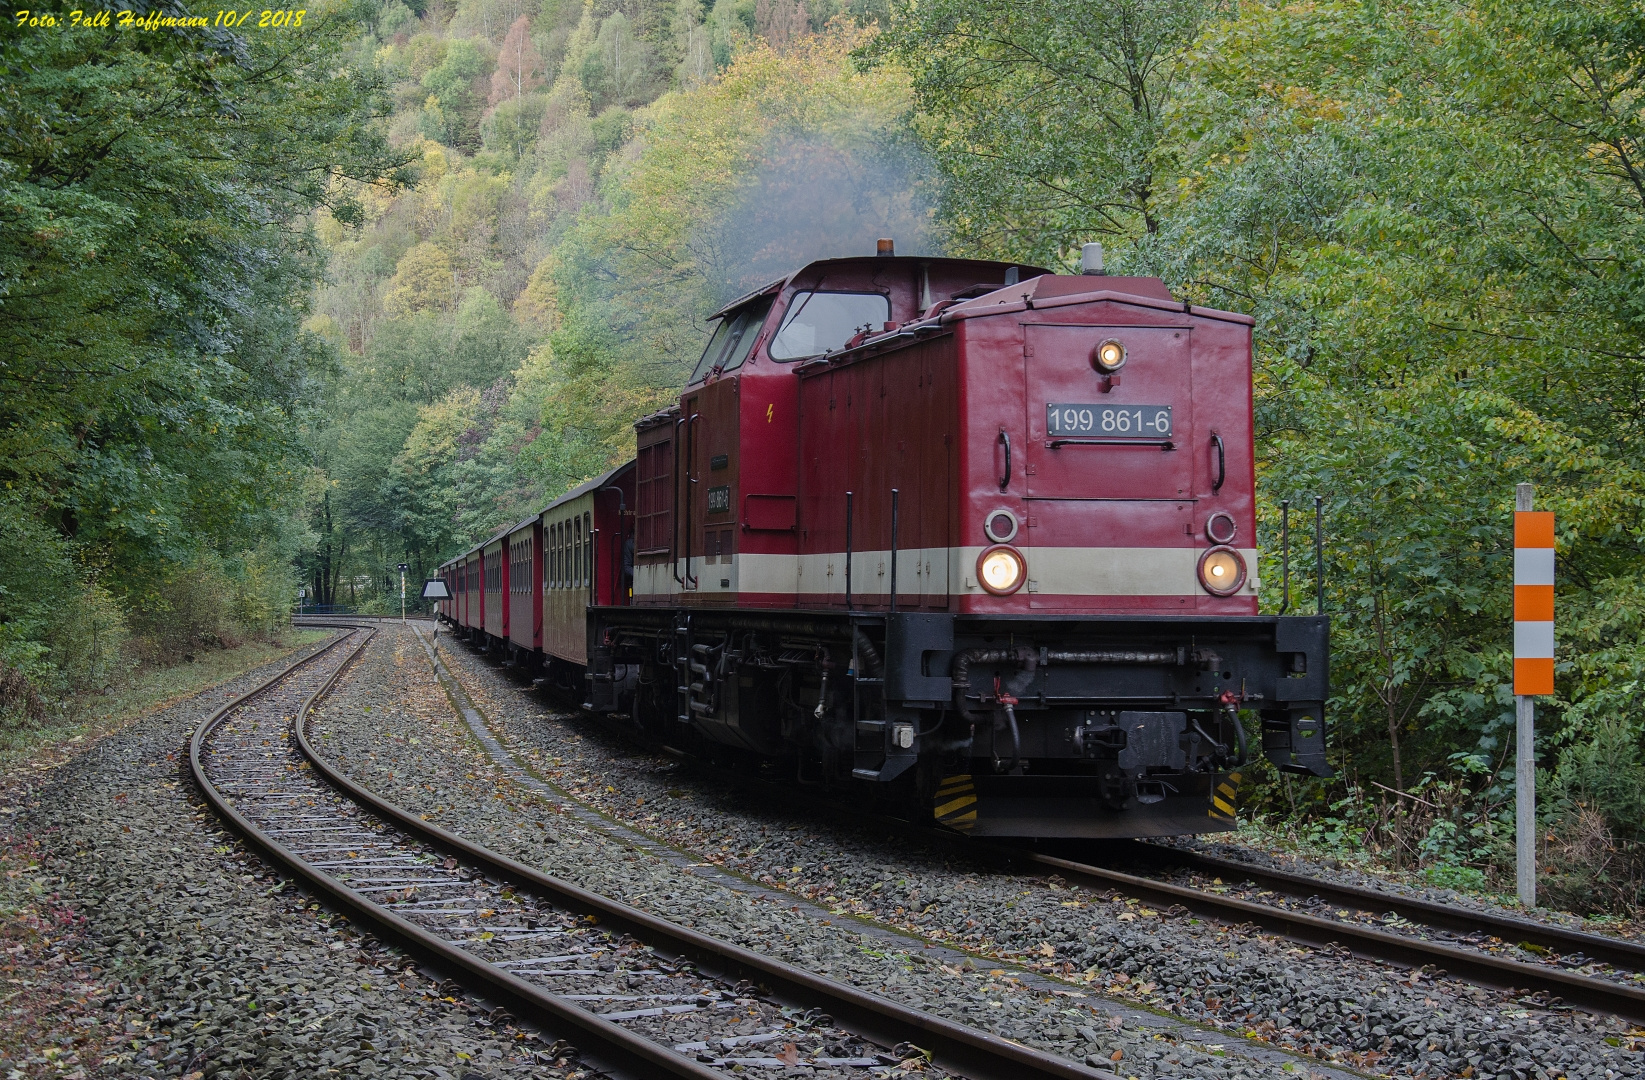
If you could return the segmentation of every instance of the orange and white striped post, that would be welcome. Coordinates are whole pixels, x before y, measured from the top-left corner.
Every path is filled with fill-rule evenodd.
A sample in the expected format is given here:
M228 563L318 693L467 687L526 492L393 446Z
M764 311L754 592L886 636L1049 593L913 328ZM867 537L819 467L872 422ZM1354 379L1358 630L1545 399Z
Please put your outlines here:
M1536 822L1534 744L1534 697L1554 693L1554 584L1555 562L1554 513L1533 511L1533 487L1529 483L1517 485L1514 533L1514 691L1516 699L1516 887L1521 904L1528 908L1536 905Z

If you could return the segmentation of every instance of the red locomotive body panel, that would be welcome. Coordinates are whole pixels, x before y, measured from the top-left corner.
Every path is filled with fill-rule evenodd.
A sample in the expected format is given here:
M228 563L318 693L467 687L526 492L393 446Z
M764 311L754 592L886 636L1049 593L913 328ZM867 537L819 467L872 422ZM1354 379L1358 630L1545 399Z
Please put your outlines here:
M1003 263L896 257L818 261L727 306L677 405L636 422L636 460L558 497L536 520L483 543L455 564L472 575L451 610L472 639L529 653L547 682L578 695L591 711L621 713L679 747L710 743L780 762L806 780L895 788L952 828L999 836L1151 836L1232 828L1231 801L1250 751L1242 710L1261 726L1260 749L1282 770L1326 775L1327 620L1258 614L1250 318L1182 304L1155 278L1055 275Z
M856 363L817 366L801 373L800 490L801 556L796 577L801 607L846 606L848 575L852 609L888 609L894 577L899 610L947 610L951 603L951 551L956 533L955 492L959 425L955 336L947 334L888 353L864 356ZM897 525L893 536L893 490Z
M809 566L818 549L801 524L801 472L809 462L798 450L801 427L822 421L801 403L797 366L827 348L838 349L856 328L902 325L957 292L990 290L1023 272L1006 264L975 261L865 258L815 262L788 278L735 301L720 314L721 325L676 409L649 417L636 425L640 490L635 604L652 606L695 605L793 609L829 592L823 585L801 584L803 574L826 576L826 557L818 570ZM930 469L928 449L918 440L905 438L911 468ZM942 394L948 387L917 372L909 388ZM858 443L863 467L885 472L871 445ZM927 504L916 519L927 534L940 528ZM890 393L902 393L903 372L889 374ZM834 456L821 469L837 469L843 460ZM899 403L888 398L887 415L894 417ZM844 602L843 581L832 589ZM839 515L843 553L843 503Z
M1254 616L1257 608L1250 320L1243 316L1193 309L1172 300L1156 279L1041 278L1023 288L972 301L952 311L960 353L961 503L954 592L959 612L1199 613ZM1026 583L1009 596L991 596L978 580L977 557L1008 531L1027 561ZM1214 596L1199 583L1198 563L1207 548L1236 545L1248 571L1243 586L1232 596ZM1095 369L1091 355L1106 340L1125 349L1125 365L1110 379ZM1055 404L1075 421L1066 431L1051 431L1048 415ZM998 509L1009 513L1015 525L988 536L985 527ZM1212 515L1222 515L1213 540L1206 526ZM1007 445L1012 457L1010 477L1004 473Z

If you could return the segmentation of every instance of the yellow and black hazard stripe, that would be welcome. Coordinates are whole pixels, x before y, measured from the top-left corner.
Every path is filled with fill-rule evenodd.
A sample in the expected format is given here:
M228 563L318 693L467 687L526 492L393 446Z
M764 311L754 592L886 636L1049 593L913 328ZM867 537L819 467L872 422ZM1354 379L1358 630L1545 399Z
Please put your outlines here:
M939 823L958 830L968 830L976 824L977 817L975 788L970 773L945 778L940 784L934 800L934 818Z
M1208 812L1209 817L1233 821L1236 815L1237 791L1242 779L1241 773L1229 773L1224 782L1218 784L1211 800L1213 806Z

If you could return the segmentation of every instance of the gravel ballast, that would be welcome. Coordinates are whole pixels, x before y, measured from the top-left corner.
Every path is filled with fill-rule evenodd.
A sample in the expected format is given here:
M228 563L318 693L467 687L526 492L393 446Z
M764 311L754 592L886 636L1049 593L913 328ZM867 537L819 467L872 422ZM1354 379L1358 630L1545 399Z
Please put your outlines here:
M1640 1055L1624 1023L1520 1003L1508 996L1396 967L1387 967L1070 888L1051 877L1002 874L949 849L925 848L854 821L833 821L769 805L689 766L637 750L585 718L560 716L475 654L443 637L440 648L498 735L534 770L609 818L658 838L704 865L683 868L631 833L555 809L555 798L533 794L491 758L444 703L429 704L434 685L421 649L409 640L361 670L357 686L334 698L321 725L358 779L449 828L556 874L699 929L1042 1048L1136 1076L1270 1075L1283 1064L1250 1048L1243 1035L1301 1050L1325 1069L1324 1059L1381 1074L1602 1077L1640 1074ZM727 872L743 882L740 891L716 880ZM1175 1024L1148 1010L1194 1021Z
M382 946L304 897L226 834L197 798L186 770L188 738L205 714L285 665L282 661L135 723L48 774L22 777L6 789L9 846L38 845L35 874L56 894L65 929L31 977L38 996L54 981L58 999L75 1009L59 1018L61 1034L0 1065L0 1075L143 1077L409 1077L459 1080L472 1073L487 1077L564 1076L536 1037L490 1020L490 1005L418 972L402 954Z
M443 650L501 738L534 768L598 809L749 877L932 940L1019 962L1127 1001L1235 1034L1251 1032L1267 1041L1372 1072L1399 1075L1597 1077L1645 1075L1645 1044L1619 1019L1543 1007L1508 994L1198 920L1066 888L1053 876L1002 874L945 846L927 847L861 824L774 806L764 797L739 794L721 778L636 749L586 716L562 716L475 653L459 647Z

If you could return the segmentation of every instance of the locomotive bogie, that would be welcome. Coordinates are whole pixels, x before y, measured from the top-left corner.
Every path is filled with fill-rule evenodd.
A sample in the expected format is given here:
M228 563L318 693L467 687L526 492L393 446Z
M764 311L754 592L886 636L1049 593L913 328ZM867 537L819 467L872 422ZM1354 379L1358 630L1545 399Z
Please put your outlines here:
M830 618L825 612L754 616L725 612L606 611L593 612L591 646L597 687L587 706L625 715L669 745L714 744L776 762L796 779L895 791L903 803L976 835L1132 836L1231 829L1233 794L1217 795L1218 787L1238 788L1241 769L1263 751L1287 772L1325 772L1322 706L1327 676L1326 620L1257 616L1196 620L1186 629L1178 617L1072 616L1050 623L1031 618L908 613ZM945 819L937 795L945 778L966 776L971 797Z

